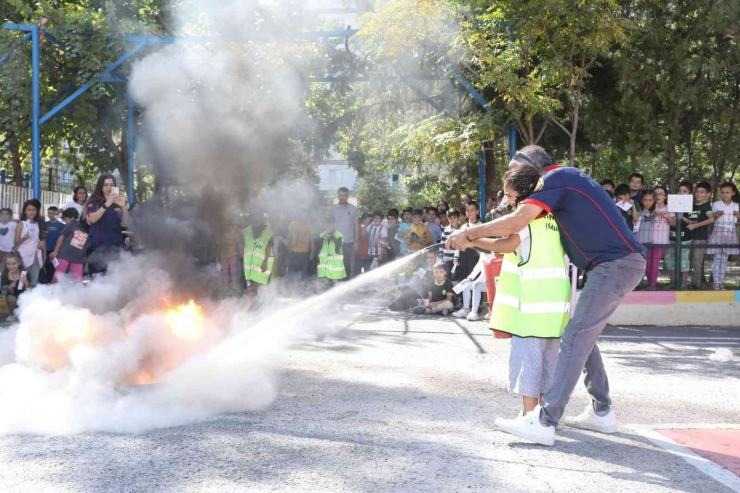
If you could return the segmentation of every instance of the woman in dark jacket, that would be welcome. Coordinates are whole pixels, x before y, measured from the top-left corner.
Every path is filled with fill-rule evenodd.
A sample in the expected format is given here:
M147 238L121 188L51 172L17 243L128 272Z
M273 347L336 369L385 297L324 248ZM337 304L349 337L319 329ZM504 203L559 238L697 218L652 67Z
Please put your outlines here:
M125 240L122 230L130 226L131 221L126 202L126 192L118 192L114 176L109 173L103 173L99 178L94 190L85 207L87 224L89 224L88 270L91 276L105 273L110 263L118 259L125 246Z

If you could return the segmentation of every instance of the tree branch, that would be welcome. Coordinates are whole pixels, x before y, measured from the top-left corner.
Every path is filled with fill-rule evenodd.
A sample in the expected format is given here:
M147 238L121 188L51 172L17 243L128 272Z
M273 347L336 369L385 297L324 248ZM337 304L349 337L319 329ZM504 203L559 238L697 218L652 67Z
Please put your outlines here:
M154 18L165 33L172 37L176 37L175 33L172 30L163 18L160 13L156 13L154 14L153 15L153 19Z
M543 31L548 45L558 59L564 64L566 64L565 60L563 58L555 48L554 48L547 31L547 26L546 21L542 21Z
M566 128L558 119L551 115L549 115L548 118L559 127L569 136L571 136L571 131Z
M537 145L540 140L543 136L549 124L549 120L545 119L544 123L537 136L534 142L532 144Z
M524 140L529 145L533 144L532 143L528 141L527 137L526 136L526 131L523 126L523 125L520 120L516 120L514 124L515 127L519 133L523 141Z

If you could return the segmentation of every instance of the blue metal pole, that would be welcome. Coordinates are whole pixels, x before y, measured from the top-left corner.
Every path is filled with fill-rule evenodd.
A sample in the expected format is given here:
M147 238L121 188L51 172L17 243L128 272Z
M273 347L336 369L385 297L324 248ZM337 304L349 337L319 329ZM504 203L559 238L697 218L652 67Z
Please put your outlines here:
M14 30L26 32L32 32L34 28L38 28L38 26L36 25L17 24L13 23L5 23L3 27L8 30Z
M478 157L479 163L479 209L486 212L486 184L485 161L485 144L486 143L482 142L480 148ZM482 215L485 217L485 214Z
M128 178L127 189L129 205L133 204L135 197L134 169L135 165L135 132L136 128L135 121L135 110L134 101L130 93L127 95L128 101L128 117L127 121L128 127Z
M510 161L515 154L517 150L517 133L516 129L513 125L508 127L509 143L509 150L508 152L509 156Z
M33 194L34 198L41 199L40 149L40 26L34 25L32 32L32 162Z
M456 77L466 91L483 107L487 113L493 110L485 99L475 88L453 65L443 58L440 58L440 63Z
M268 41L281 38L294 39L316 39L325 38L348 37L357 34L359 30L353 29L348 30L324 31L310 32L288 33L284 35L271 35L259 33L247 36L230 37L220 36L167 37L153 37L130 35L124 36L124 41L132 43L138 43L142 42L154 44L164 44L190 42L193 43L216 42L220 41L224 42L241 41Z
M52 118L63 109L91 88L95 80L82 86L70 96L60 103L41 118L40 123L42 124ZM106 77L132 56L146 46L146 42L141 42L117 60L103 71L97 79Z

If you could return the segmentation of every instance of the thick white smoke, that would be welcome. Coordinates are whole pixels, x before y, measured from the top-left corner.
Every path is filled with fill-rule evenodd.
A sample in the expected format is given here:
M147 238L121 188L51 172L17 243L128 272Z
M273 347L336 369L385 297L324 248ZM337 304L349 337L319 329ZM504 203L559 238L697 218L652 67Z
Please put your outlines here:
M144 111L145 160L152 162L160 179L199 189L206 184L232 199L241 199L257 191L260 186L296 164L297 139L306 135L311 126L305 111L305 85L301 74L307 71L308 60L316 59L303 52L305 45L291 40L270 25L279 25L288 13L280 4L268 8L255 0L218 0L212 1L186 0L178 5L175 32L181 35L199 37L160 47L134 65L129 86L135 101Z
M196 268L180 247L199 240L210 215L217 215L258 195L258 189L292 165L291 142L310 126L305 113L304 84L300 76L312 58L288 42L274 26L295 26L294 10L274 2L266 14L257 0L186 0L177 4L176 34L184 36L201 35L219 37L211 42L184 42L161 47L135 64L129 86L145 120L141 129L148 159L154 163L158 178L187 190L193 199L180 217L168 216L165 201L142 205L136 234L151 249L165 253L126 258L112 267L107 276L85 285L41 286L21 297L20 324L0 333L0 433L68 434L94 431L137 432L207 419L219 413L257 409L268 405L277 397L276 368L284 351L299 335L324 330L328 319L310 314L326 296L304 302L268 317L246 309L242 301L232 300L218 304L207 302L212 280ZM200 291L203 315L187 306L190 296L197 297ZM293 211L307 205L287 202L282 206ZM324 325L312 329L305 321L314 319ZM256 33L262 38L260 44L247 40ZM171 309L184 306L181 313L172 314ZM155 380L154 385L130 385Z
M110 275L87 286L63 285L39 288L22 299L19 324L0 334L0 434L31 433L54 435L99 431L134 433L206 420L222 413L261 409L271 404L278 395L277 374L282 359L292 344L302 338L331 332L333 317L343 316L337 308L345 297L359 288L376 283L390 272L401 268L409 259L404 258L317 296L260 312L248 311L241 300L230 300L204 309L204 333L199 339L173 338L173 329L179 329L178 322L189 322L191 318L168 320L162 303L173 304L168 299L172 287L167 274L156 267L162 260L156 256L127 257L113 266ZM143 370L157 378L157 384L140 386L130 385L132 376L140 375ZM134 281L147 296L131 296Z

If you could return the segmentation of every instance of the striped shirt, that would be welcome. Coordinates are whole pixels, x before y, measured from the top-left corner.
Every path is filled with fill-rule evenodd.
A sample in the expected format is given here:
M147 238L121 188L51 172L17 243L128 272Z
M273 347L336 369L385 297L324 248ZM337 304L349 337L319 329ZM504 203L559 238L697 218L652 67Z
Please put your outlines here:
M442 248L440 251L440 255L443 262L452 261L454 260L456 250L452 249ZM442 234L442 239L441 241L446 243L447 240L455 230L452 226L447 226L444 230Z

